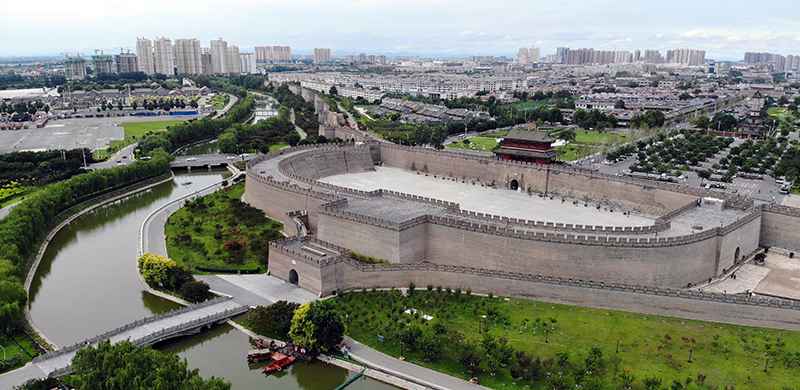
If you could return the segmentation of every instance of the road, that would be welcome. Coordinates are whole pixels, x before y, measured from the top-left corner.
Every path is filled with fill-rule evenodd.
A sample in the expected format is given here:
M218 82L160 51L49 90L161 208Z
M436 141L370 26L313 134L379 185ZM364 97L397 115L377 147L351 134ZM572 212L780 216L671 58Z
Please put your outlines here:
M138 143L134 143L123 148L118 151L110 157L105 161L100 162L91 164L89 166L90 169L101 169L112 168L116 166L126 165L130 164L134 162L134 151Z
M400 360L373 349L346 336L345 342L350 348L349 354L351 358L374 369L414 382L433 389L464 390L473 390L486 389L488 388L420 366Z

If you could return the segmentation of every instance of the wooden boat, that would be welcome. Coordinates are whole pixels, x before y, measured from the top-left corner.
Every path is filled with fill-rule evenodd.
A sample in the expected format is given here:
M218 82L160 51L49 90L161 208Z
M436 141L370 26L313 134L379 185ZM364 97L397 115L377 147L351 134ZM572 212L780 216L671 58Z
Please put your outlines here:
M273 352L271 357L273 361L268 365L263 368L263 373L268 375L274 373L279 372L294 363L295 357L286 355L282 353L278 352Z

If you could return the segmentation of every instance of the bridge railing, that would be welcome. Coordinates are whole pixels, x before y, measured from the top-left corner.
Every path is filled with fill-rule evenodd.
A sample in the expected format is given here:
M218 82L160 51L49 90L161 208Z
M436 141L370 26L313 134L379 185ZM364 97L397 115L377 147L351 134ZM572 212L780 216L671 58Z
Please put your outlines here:
M220 297L208 301L186 307L166 313L137 320L104 333L93 337L48 353L35 357L32 362L36 363L51 359L55 357L75 351L84 347L110 338L132 329L158 321L224 302L233 299L229 297Z

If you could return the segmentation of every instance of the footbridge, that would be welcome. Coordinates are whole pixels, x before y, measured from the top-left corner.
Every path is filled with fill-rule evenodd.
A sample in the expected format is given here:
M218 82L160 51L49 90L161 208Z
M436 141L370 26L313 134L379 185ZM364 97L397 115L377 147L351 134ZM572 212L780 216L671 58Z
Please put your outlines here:
M198 155L177 156L170 164L171 168L187 168L187 169L203 167L217 167L229 165L232 165L237 162L245 162L255 157L255 155L214 154L204 154Z
M113 343L127 340L138 346L149 346L162 341L177 337L195 334L215 325L226 322L230 318L245 313L249 308L236 302L230 298L224 297L189 306L163 314L138 320L105 333L63 348L36 357L32 362L17 370L0 375L0 388L9 389L21 384L30 379L61 376L69 373L72 361L79 349L94 345L107 340Z

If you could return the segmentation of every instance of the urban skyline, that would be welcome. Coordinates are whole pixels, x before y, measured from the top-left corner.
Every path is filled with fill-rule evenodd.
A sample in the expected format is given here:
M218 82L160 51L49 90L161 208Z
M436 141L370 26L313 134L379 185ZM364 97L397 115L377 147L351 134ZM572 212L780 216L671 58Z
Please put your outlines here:
M296 48L298 53L312 53L314 47L329 47L341 54L350 54L379 52L400 55L434 55L444 57L464 55L505 55L513 57L519 47L534 45L546 53L560 46L593 47L605 50L630 50L647 47L662 50L672 47L697 47L707 50L707 57L724 60L741 58L745 51L767 51L790 55L800 44L797 23L790 18L792 3L785 0L755 7L747 1L727 1L723 7L680 0L666 4L645 4L631 0L613 3L598 0L578 5L566 5L512 0L496 4L442 0L431 2L412 1L399 7L383 0L343 3L331 8L318 1L304 0L291 4L277 3L264 7L245 1L234 1L225 9L209 14L190 10L183 1L159 5L160 15L144 23L130 23L129 19L143 17L148 2L120 6L115 12L102 18L97 14L105 12L106 5L95 0L87 0L81 16L71 12L57 12L66 5L45 1L41 8L54 11L44 14L25 9L22 4L9 4L0 19L0 30L9 42L4 42L2 56L57 54L64 52L87 52L98 47L109 52L120 47L131 48L128 36L151 36L162 35L180 38L195 37L205 42L221 35L249 50L264 41L279 42ZM442 24L434 15L448 14L448 21ZM175 23L175 18L191 19L192 23ZM247 26L266 26L257 30ZM335 21L347 20L346 25Z

